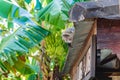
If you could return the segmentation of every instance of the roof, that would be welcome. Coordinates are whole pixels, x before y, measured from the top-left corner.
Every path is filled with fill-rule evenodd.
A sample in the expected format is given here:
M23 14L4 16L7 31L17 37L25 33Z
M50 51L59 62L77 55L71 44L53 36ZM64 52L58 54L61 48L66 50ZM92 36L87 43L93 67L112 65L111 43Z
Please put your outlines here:
M84 21L76 23L75 30L75 34L73 38L73 40L72 47L69 47L69 51L68 54L64 67L63 72L64 74L69 73L69 72L71 68L74 63L74 62L78 56L81 48L82 48L86 38L87 38L87 36L91 29L93 22L94 21Z
M119 11L120 7L120 1L118 0L99 0L101 1L98 1L94 2L96 1L86 2L80 2L75 4L70 11L70 21L75 22L82 20L81 19L81 18L85 19L92 18L98 18L113 19L120 19L120 9Z

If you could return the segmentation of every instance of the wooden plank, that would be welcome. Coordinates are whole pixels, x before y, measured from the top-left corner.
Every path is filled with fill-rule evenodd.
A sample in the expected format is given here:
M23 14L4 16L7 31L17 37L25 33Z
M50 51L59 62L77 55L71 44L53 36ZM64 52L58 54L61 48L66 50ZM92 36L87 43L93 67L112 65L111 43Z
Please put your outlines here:
M83 61L85 62L82 62L82 64L84 67L84 69L82 69L83 75L82 73L83 76L81 77L85 79L83 80L88 80L91 76L91 78L94 77L95 77L95 65L96 57L95 59L96 53L96 48L95 44L96 46L95 40L95 36L93 36L95 33L96 27L96 23L95 21L89 33L88 34L87 38L84 43L82 48L81 48L80 52L78 56L74 62L74 66L73 64L72 66L70 74L71 73L75 70L74 69L78 68L75 66L79 66L79 64L82 60ZM91 59L89 60L90 62L90 69L89 69L86 67L88 63L86 63L86 59L87 61L86 57L87 59L86 54L87 56L90 54L87 54L88 51L91 46L91 52L90 53ZM91 44L92 43L94 44Z
M91 43L92 37L95 32L96 26L96 21L95 21L86 39L84 43L83 42L83 46L79 52L78 57L76 58L74 62L76 62L71 66L74 67L75 65L79 65L78 64L83 58L87 52ZM72 70L71 68L70 71ZM78 63L78 61L79 61L79 62Z
M100 62L100 65L103 65L111 61L112 61L112 60L117 58L116 54L111 54L109 55L104 59Z
M85 41L88 35L88 34L85 33L89 33L94 22L95 21L84 21L82 22L76 22L75 29L75 33L72 44L72 47L69 47L69 51L67 56L65 64L62 72L65 74L68 73L70 73L70 69L74 63L75 59L79 56L77 55L81 52L79 52L81 48L82 48Z
M91 57L92 55L91 64L92 62L91 66L92 64L91 69L91 76L94 77L95 77L96 65L96 60L97 62L96 58L97 54L96 56L96 35L93 35L92 42L92 52Z
M96 66L96 35L93 35L92 40L92 45L91 46L92 48L90 56L91 56L90 65L90 70L88 74L84 76L83 80L91 80L95 78Z

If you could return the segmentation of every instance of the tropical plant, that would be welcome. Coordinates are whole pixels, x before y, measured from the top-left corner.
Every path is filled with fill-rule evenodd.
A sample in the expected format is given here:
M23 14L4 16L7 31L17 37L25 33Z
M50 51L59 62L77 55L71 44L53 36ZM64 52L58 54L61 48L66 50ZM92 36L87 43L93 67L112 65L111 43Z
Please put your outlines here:
M58 0L54 0L52 1L45 7L39 11L38 10L37 18L36 18L39 23L43 23L44 28L48 29L51 33L51 35L49 35L49 36L45 38L43 47L45 48L45 51L48 56L49 56L50 60L51 60L49 64L52 64L53 67L51 69L51 66L50 66L48 71L46 72L49 72L50 75L52 71L53 75L52 73L53 80L56 80L54 79L58 78L62 77L61 72L59 71L61 71L64 64L65 58L67 54L67 45L62 41L61 36L61 31L65 28L66 24L68 21L68 12L70 8L70 6L67 2L63 0L59 0L59 2L58 4Z
M66 0L35 0L35 3L34 0L13 0L5 1L1 0L0 3L0 17L1 15L0 22L0 33L0 37L2 40L0 39L0 70L1 78L17 79L21 79L32 80L36 79L40 80L41 79L45 80L45 79L49 80L52 79L54 80L62 77L61 71L63 67L64 63L67 53L68 48L66 44L62 41L61 37L61 33L63 29L65 29L68 24L69 26L69 22L68 20L69 18L68 13L71 7L71 3L70 5ZM73 0L74 4L77 1L81 1L79 0Z
M12 4L12 3L5 1L0 1L0 16L4 18L7 18L8 25L8 29L10 28L9 26L13 25L13 23L15 23L18 25L13 26L17 28L15 31L11 31L13 32L9 35L3 38L0 43L0 60L1 74L5 74L5 76L12 71L12 72L16 74L16 71L18 71L22 74L24 75L29 74L35 73L33 69L26 63L26 56L29 52L29 48L30 49L35 46L37 46L42 39L46 36L47 36L49 32L38 25L33 21L32 22L31 16L27 11ZM1 30L3 30L3 26L1 26Z

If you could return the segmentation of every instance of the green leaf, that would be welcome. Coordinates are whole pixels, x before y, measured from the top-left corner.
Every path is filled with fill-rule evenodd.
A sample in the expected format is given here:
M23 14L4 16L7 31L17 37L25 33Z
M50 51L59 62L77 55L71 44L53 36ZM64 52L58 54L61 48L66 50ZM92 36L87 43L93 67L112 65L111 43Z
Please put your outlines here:
M24 75L34 73L35 71L28 65L24 63L26 62L24 62L19 59L18 60L13 62L15 63L13 67L13 68L17 69L20 73Z
M25 1L28 5L32 0L25 0Z
M82 2L89 1L91 0L65 0L71 5L72 5L76 3L77 2Z
M53 1L54 0L40 0L44 7L45 6L49 4L49 3Z
M30 74L27 80L36 80L36 74Z
M31 25L27 26L23 24L22 26L17 29L14 33L7 37L3 38L0 44L0 53L2 54L6 53L6 50L11 56L12 52L19 52L23 53L23 54L28 52L29 50L29 48L31 48L37 45L38 43L39 45L39 43L48 33L46 30L36 25L32 26L34 25ZM23 23L23 21L22 23L20 19L20 24ZM17 22L18 24L18 21Z
M40 26L39 26L35 23L34 22L30 17L31 17L29 13L25 10L14 5L13 4L6 1L0 1L0 16L4 18L6 18L10 20L19 25L18 29L10 35L2 39L2 41L0 43L0 57L3 57L1 58L0 59L3 62L7 61L9 64L14 65L13 59L17 59L15 58L20 55L24 55L24 54L29 52L29 49L35 46L40 43L40 41L46 37L49 33L50 32L44 29ZM12 25L12 23L7 24L11 27ZM4 10L3 8L4 6Z
M2 0L0 0L0 16L1 16L5 18L7 18L10 12L10 10L12 6L13 5L9 3ZM4 8L4 9L3 10L3 8Z
M36 8L36 10L40 10L42 7L42 5L39 0L36 0L35 10Z
M46 21L48 23L59 27L63 27L61 28L65 27L65 24L69 17L68 18L68 13L70 9L70 6L66 1L62 0L53 0L52 2L48 4L45 8L43 8L38 12L37 19Z
M16 72L16 70L20 72L21 74L25 75L33 73L35 73L34 69L33 69L23 61L19 58L17 59L19 60L13 60L14 64L12 67L8 62L4 62L4 63L5 64L1 63L0 64L1 69L11 71L14 73Z
M13 22L9 21L8 22L8 29L11 30L9 29L13 28L14 24L13 26Z

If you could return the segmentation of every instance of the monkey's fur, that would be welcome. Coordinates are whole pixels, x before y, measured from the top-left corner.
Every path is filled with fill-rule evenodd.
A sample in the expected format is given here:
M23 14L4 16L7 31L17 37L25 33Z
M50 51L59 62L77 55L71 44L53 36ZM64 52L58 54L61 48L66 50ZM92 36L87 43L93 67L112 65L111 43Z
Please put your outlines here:
M68 28L62 32L62 38L65 42L66 44L67 42L68 46L72 47L72 44L71 44L73 40L73 37L75 32L75 28L73 27L69 28Z

